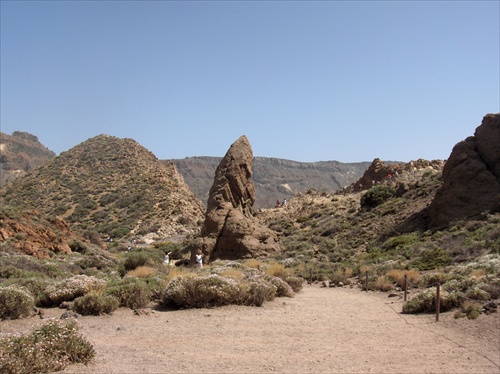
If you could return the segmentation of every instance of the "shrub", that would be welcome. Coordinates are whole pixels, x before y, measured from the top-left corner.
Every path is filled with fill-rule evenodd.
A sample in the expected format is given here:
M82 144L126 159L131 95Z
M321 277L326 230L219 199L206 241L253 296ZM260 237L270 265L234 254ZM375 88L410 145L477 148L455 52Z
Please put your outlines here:
M42 373L58 371L64 369L67 365L76 363L89 364L95 355L95 351L91 344L82 337L78 332L78 324L74 321L61 321L53 320L25 335L5 337L0 338L0 372L8 374L21 373L29 374L34 373Z
M446 282L450 277L449 275L442 273L427 273L421 275L417 282L418 287L428 288L433 286L437 283L442 284Z
M163 256L162 252L158 250L150 251L137 251L135 250L128 253L122 263L121 263L119 271L122 276L126 274L126 273L139 267L149 265L149 264L160 263L163 261Z
M490 294L486 291L476 286L470 289L466 292L466 296L470 299L475 300L485 301L490 300Z
M87 249L86 245L81 242L77 240L73 240L68 243L68 244L72 251L73 252L77 252L82 254L86 254L85 253Z
M0 319L15 319L33 314L35 305L33 296L25 290L16 286L12 285L11 286L0 288Z
M8 266L4 266L0 267L0 278L8 279L9 278L18 278L22 277L23 273L23 272L16 267L12 265L6 265Z
M171 306L187 308L200 308L213 307L237 303L238 297L241 290L237 282L231 279L225 278L215 274L213 275L187 276L180 276L170 281L163 293L163 304L166 306Z
M383 247L387 249L396 249L396 248L405 246L418 242L419 239L417 234L416 233L412 233L410 234L405 234L390 238L384 242Z
M393 188L388 186L382 185L380 186L376 186L367 191L361 198L361 207L368 208L373 208L381 204L391 198L395 196L396 192Z
M490 298L494 300L500 298L500 284L497 284L489 283L487 284L483 284L479 285L479 288L487 292L490 296Z
M151 300L152 293L148 286L144 281L131 278L127 278L122 280L118 283L109 287L105 293L116 297L119 301L119 305L131 308L131 309L144 308Z
M285 278L285 280L291 287L294 292L297 293L301 291L303 287L304 281L304 279L299 277L293 276L289 276Z
M417 258L412 261L412 265L416 268L420 270L428 270L437 269L449 265L451 262L451 258L450 254L446 251L440 248L427 248L422 250Z
M106 283L105 281L92 276L80 275L76 275L47 288L45 292L46 296L46 301L50 304L46 306L57 306L64 301L71 301L92 291L96 291L101 290L105 287Z
M91 292L83 296L79 297L74 300L73 305L73 309L74 311L83 315L94 315L109 314L115 310L119 307L119 302L116 297L95 292Z
M429 312L431 313L435 311L436 307L436 289L429 289L420 293L410 300L406 302L403 306L402 312L407 314L414 313ZM449 293L444 290L441 290L440 295L440 312L448 311L459 306L460 304L460 299L458 293Z
M294 297L294 292L291 286L281 278L273 276L265 276L264 279L267 282L271 284L276 288L275 292L277 297Z
M242 284L240 298L236 303L251 306L261 306L266 301L272 301L275 297L276 287L266 282L261 279L257 278L258 279L252 279Z

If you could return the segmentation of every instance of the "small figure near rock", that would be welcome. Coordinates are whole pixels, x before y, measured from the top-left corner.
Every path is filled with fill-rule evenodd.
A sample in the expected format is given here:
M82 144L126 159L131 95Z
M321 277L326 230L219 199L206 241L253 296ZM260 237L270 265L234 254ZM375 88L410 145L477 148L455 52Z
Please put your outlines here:
M196 260L196 269L201 270L203 266L203 258L204 256L200 249L198 251L195 258Z
M164 263L165 265L169 265L170 261L170 259L169 254L171 253L166 253L164 257Z

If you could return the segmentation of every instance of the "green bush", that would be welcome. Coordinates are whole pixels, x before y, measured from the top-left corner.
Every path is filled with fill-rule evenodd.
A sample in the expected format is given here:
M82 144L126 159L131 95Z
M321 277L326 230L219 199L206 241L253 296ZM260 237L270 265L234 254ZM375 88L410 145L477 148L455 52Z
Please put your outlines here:
M120 269L119 270L121 275L123 276L129 271L136 269L137 267L144 266L148 263L149 257L146 252L140 251L135 251L135 250L128 253L123 261L120 265Z
M448 281L451 277L447 274L441 273L436 273L432 272L434 273L426 273L421 275L417 282L417 287L428 288L433 286L437 284L435 283L443 284Z
M393 188L388 186L382 185L380 186L376 186L367 191L361 198L361 207L366 208L373 208L381 204L391 198L395 196L396 192Z
M14 285L0 288L0 319L15 319L32 315L33 314L35 305L33 296L25 290Z
M436 289L428 289L420 293L410 300L406 302L403 306L402 312L407 314L416 313L430 313L435 312L436 308ZM449 293L441 289L440 296L440 312L445 312L457 307L460 305L460 296L456 293Z
M452 260L450 254L446 251L440 248L427 248L422 250L418 256L412 261L411 265L416 268L420 270L431 270L440 268L444 267L450 264Z
M148 286L144 281L133 278L126 278L113 285L109 286L106 293L115 297L119 300L120 306L128 307L132 309L143 308L151 301L152 296L152 292Z
M109 295L105 295L98 293L94 292L90 292L84 296L79 297L74 300L73 305L73 309L74 311L83 315L94 315L109 314L115 310L119 307L119 302L117 298L113 296Z
M74 321L61 321L53 320L25 335L4 337L0 338L0 372L7 374L17 374L19 373L28 374L53 372L62 370L69 364L81 363L86 365L91 362L95 355L95 351L92 345L81 336L78 332L78 324Z
M473 300L485 301L490 300L491 296L488 292L476 286L471 288L466 292L466 297Z

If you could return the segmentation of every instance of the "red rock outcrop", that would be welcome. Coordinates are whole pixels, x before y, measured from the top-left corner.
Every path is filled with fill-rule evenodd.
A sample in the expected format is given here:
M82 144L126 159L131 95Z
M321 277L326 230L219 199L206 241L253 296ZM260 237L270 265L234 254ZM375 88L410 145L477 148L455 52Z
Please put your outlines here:
M201 248L206 257L210 260L219 259L237 259L257 257L281 250L276 233L269 229L259 224L252 214L252 207L255 200L255 190L252 180L252 168L253 154L249 141L245 136L241 136L231 146L217 168L213 184L210 190L205 219L200 238L196 245L192 248L192 258L194 258L195 251Z
M446 226L453 222L477 216L486 212L500 212L500 113L496 114L487 114L483 119L482 123L476 130L474 136L469 137L455 145L448 160L443 169L443 185L437 192L434 199L429 208L429 228L437 228Z
M9 244L15 250L21 253L34 256L38 258L50 258L49 251L56 253L71 253L68 241L76 238L67 222L59 218L49 222L43 218L37 210L31 211L24 211L14 218L10 218L4 215L0 219L0 242L3 245Z

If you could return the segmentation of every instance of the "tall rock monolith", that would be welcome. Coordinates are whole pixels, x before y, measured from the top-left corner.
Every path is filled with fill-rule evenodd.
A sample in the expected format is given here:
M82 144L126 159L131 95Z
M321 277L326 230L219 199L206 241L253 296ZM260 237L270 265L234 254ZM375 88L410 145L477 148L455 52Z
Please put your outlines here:
M280 251L281 247L276 233L268 228L259 224L252 214L252 207L255 201L255 189L252 179L252 170L253 154L251 146L246 136L241 136L232 144L216 170L213 184L210 190L204 224L202 228L201 235L192 248L192 260L196 251L200 248L208 260L221 259L228 259L233 260L259 257Z

